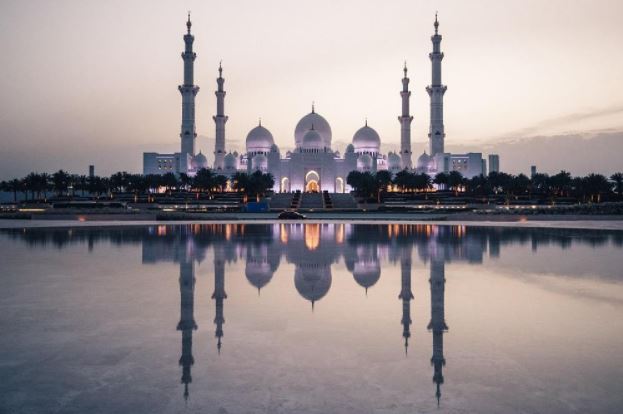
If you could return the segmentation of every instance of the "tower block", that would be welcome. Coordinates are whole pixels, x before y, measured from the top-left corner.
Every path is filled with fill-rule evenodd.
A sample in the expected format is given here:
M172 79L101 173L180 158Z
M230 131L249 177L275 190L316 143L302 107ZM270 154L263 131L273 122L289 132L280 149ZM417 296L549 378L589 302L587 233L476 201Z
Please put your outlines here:
M224 158L226 154L225 149L225 125L228 119L228 116L226 116L224 107L225 101L224 79L222 76L222 67L219 63L219 76L217 79L217 90L215 94L217 98L217 112L213 119L215 123L215 149L214 156L215 154L214 168L221 171L224 167Z
M180 138L181 138L181 149L180 172L188 172L190 165L190 159L195 156L195 142L197 137L195 119L195 97L199 90L198 86L194 85L194 61L197 55L193 51L193 47L194 37L191 33L191 21L189 12L187 23L187 32L184 36L185 50L181 54L184 64L184 79L183 84L177 87L182 96L182 118Z
M407 76L407 67L405 61L404 72L404 76L402 80L403 89L400 93L402 100L402 114L397 118L401 125L401 152L400 150L401 163L402 169L412 169L411 134L411 123L414 117L410 115L410 104L409 102L411 94L408 88L410 79Z
M445 320L445 265L442 258L441 260L435 258L431 260L430 269L430 279L429 279L431 295L431 320L427 327L428 330L432 330L433 340L433 354L431 360L431 364L434 368L434 372L433 381L436 385L436 397L439 405L441 394L441 386L444 382L443 371L446 361L443 352L443 335L448 329Z
M448 87L442 84L441 69L441 65L444 55L441 51L440 46L442 37L438 32L439 23L436 14L434 23L435 33L431 38L433 46L433 51L429 55L432 65L432 84L426 88L430 98L430 123L429 134L430 156L433 157L438 154L444 153L444 146L445 134L443 118L443 97Z

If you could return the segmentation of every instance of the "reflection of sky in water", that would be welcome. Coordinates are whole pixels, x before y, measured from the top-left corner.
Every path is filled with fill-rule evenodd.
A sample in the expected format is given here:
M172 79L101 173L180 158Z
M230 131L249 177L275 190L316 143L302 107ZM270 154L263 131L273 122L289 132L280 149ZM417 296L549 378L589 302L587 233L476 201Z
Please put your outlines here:
M617 412L623 401L620 390L623 379L623 361L619 356L623 343L623 291L621 280L623 233L605 231L416 225L268 224L214 224L62 229L2 230L0 316L3 332L0 349L0 412L354 412L424 412L436 410L438 399L441 412Z

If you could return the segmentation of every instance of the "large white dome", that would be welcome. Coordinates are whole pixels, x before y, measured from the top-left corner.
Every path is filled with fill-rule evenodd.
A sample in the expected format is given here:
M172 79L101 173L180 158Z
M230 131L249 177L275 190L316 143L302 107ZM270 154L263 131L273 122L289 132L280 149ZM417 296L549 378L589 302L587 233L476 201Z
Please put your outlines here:
M359 153L363 152L378 153L380 149L380 138L377 132L373 128L369 127L366 122L366 125L360 129L354 134L352 142L355 150L355 152Z
M295 143L296 147L301 147L304 136L313 127L322 138L324 143L323 147L331 148L332 132L331 127L324 117L318 114L312 108L312 112L303 117L297 124L295 130Z
M246 141L246 147L248 153L262 152L270 152L271 148L274 144L274 140L272 135L269 130L260 125L251 130L247 136Z

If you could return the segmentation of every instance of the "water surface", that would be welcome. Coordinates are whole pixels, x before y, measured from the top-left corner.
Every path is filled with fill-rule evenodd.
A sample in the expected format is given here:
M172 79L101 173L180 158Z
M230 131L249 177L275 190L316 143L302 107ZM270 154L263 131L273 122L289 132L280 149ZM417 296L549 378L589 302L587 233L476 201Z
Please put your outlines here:
M0 230L0 413L412 413L416 412L461 413L620 413L623 406L623 232L552 229L525 229L466 226L330 224L247 224L163 225L97 228L35 228Z

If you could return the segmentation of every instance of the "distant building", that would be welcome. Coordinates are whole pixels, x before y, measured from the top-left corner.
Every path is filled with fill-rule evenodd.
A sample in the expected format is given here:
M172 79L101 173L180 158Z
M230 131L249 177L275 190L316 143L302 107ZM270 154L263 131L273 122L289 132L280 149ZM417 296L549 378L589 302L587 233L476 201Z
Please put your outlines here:
M95 176L95 169L94 165L89 165L89 177L92 178Z
M494 172L500 172L499 163L499 155L495 154L490 154L489 157L489 173Z
M532 179L537 173L537 169L536 165L532 165L531 167L531 171L530 175Z

